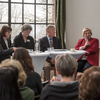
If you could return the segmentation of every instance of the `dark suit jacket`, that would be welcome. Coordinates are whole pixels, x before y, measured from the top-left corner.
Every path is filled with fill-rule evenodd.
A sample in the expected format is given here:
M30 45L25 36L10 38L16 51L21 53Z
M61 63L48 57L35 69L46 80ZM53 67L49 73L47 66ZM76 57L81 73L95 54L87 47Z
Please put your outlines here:
M32 36L28 36L27 39L26 43L25 44L24 40L22 36L22 32L21 32L14 38L13 45L15 47L23 47L27 49L33 49L34 51L34 40Z
M44 37L39 40L40 50L41 51L43 52L47 50L48 47L50 47L49 42L47 36ZM54 49L62 49L61 43L59 38L55 37L53 37L53 45ZM47 57L46 61L51 62L49 61L53 58Z
M12 47L11 46L11 40L9 39L7 39L9 49L7 49L7 47L4 41L3 37L0 37L0 64L1 62L1 61L6 60L4 59L10 58L10 54L11 56L14 51Z

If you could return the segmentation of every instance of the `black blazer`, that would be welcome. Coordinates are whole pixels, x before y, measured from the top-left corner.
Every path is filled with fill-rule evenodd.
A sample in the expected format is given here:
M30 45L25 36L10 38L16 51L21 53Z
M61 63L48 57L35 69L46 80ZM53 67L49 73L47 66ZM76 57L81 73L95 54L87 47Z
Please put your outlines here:
M47 36L44 37L39 40L40 50L41 51L43 52L47 50L48 47L50 47L49 42ZM54 49L62 49L61 43L59 38L55 37L53 37L53 45ZM50 57L47 57L46 61L51 62L49 61L53 58Z
M3 37L0 37L0 64L1 62L1 61L6 60L4 59L10 58L10 57L14 51L12 47L11 46L11 40L8 38L7 40L9 49L7 49L7 47L4 41Z
M34 40L32 36L28 36L27 39L26 43L25 44L24 40L22 36L22 32L21 32L14 38L13 45L15 47L22 47L28 49L33 49L34 51Z

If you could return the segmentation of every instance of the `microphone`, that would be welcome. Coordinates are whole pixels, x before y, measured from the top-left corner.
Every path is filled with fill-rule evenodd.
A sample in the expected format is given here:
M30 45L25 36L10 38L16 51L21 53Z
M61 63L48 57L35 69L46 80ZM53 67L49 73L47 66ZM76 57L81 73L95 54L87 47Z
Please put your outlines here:
M87 41L89 42L89 37L87 37ZM88 44L88 46L89 46L89 45Z
M87 41L89 42L89 37L87 37Z

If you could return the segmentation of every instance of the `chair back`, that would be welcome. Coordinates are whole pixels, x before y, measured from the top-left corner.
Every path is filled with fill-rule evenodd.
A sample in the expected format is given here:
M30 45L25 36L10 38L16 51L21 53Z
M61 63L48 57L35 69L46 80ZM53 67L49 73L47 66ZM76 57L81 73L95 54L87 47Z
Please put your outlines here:
M47 85L48 83L49 85L49 80L42 82L43 87Z
M35 95L34 100L39 100L40 98L40 94L36 96Z

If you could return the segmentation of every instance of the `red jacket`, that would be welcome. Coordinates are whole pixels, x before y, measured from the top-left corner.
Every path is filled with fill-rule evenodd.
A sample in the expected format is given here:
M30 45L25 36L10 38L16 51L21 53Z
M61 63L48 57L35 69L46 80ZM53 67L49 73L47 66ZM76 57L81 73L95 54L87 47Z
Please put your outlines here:
M85 56L88 62L92 65L99 66L99 43L98 39L94 38L90 38L89 41L89 46L84 49L86 51L90 53L85 53ZM79 39L79 40L75 47L76 50L79 50L79 47L84 46L85 42L85 39ZM81 57L77 59L77 61L81 59L83 55Z

